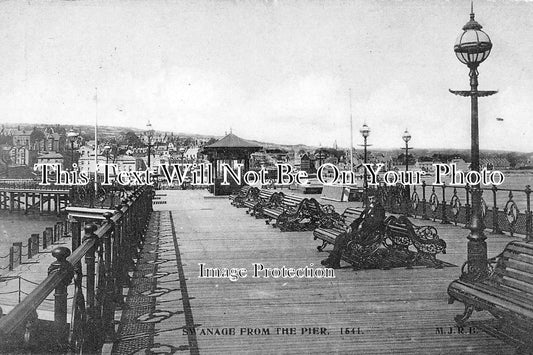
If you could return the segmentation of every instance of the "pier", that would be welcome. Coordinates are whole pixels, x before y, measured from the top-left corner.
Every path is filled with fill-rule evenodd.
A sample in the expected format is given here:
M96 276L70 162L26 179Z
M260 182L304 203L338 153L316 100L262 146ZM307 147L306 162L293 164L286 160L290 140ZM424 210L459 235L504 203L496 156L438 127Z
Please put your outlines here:
M448 305L447 286L461 274L460 267L466 259L466 231L462 226L430 221L424 222L435 227L448 245L447 254L438 256L447 266L441 269L421 267L386 270L354 270L346 264L335 272L335 278L254 278L250 276L233 281L226 278L199 278L200 262L210 267L245 268L251 271L255 262L268 267L319 267L326 253L318 253L311 232L282 232L246 215L242 209L230 208L227 198L214 198L204 190L161 190L155 196L154 212L147 214L151 194L147 191L136 191L117 212L102 217L97 230L89 222L78 236L73 237L73 244L80 243L70 256L62 249L49 258L53 272L25 299L0 321L1 336L32 330L28 345L31 349L31 339L56 350L99 351L116 354L171 352L199 354L267 352L272 353L301 353L309 350L318 353L426 354L514 354L514 348L474 327L458 328L452 318L463 311L461 304ZM54 320L41 323L32 318L35 306L49 295L55 295ZM513 239L503 234L489 234L488 241L489 258L496 255ZM74 277L67 296L63 280ZM58 333L43 330L44 324L53 324ZM332 202L341 211L347 203ZM44 342L44 334L57 342ZM474 320L483 319L484 314L474 315Z

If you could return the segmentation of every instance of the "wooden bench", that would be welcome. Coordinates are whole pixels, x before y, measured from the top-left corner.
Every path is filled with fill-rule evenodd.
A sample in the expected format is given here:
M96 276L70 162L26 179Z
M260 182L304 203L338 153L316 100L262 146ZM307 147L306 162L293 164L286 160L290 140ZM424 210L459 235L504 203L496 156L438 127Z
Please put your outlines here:
M444 240L440 239L435 228L431 226L415 226L406 216L388 216L381 227L364 233L352 231L351 238L342 254L342 259L357 269L366 268L375 268L388 269L392 266L403 265L410 269L419 259L426 258L437 268L442 268L442 262L436 259L436 254L446 252L446 244ZM321 227L314 230L314 239L322 240L323 244L316 248L321 252L327 244L334 244L337 237L346 231L347 227L362 213L363 209L350 208L345 211L340 223L334 223L333 227L326 228ZM415 251L408 250L411 245Z
M329 244L334 244L335 240L340 234L344 233L349 226L358 218L364 209L361 207L357 208L353 207L349 207L337 218L332 218L323 220L319 227L313 231L314 240L321 240L323 245L317 246L318 251L322 251Z
M241 205L242 204L242 200L246 198L251 190L253 190L251 186L246 185L242 187L241 187L236 194L229 195L229 201L230 199L232 205L237 206Z
M262 209L262 216L266 218L266 223L269 224L273 219L276 222L271 225L274 227L279 227L281 231L296 231L313 230L324 217L327 212L314 198L307 198L292 194L286 194L274 204Z
M277 217L276 222L276 226L280 228L281 231L311 231L321 224L328 220L340 217L332 205L321 205L315 198L305 198L298 206L297 211L286 211Z
M246 200L242 206L248 208L246 213L256 217L261 215L262 208L270 205L273 201L273 196L280 194L272 190L262 189L258 191L256 198Z
M507 245L502 253L496 257L488 260L491 271L487 277L478 280L469 273L468 263L464 263L461 278L450 283L448 290L450 304L457 300L465 305L464 314L455 316L455 321L462 327L474 311L486 310L496 318L483 321L469 322L473 325L482 329L488 333L505 341L518 348L517 353L526 354L533 354L533 244L521 241L513 241Z
M440 238L436 229L431 226L416 226L405 216L396 217L392 216L386 219L385 228L385 245L389 250L389 256L393 254L397 257L401 255L405 256L406 267L410 268L418 261L423 258L427 259L437 268L442 268L442 262L435 257L440 253L446 254L446 242ZM409 250L410 246L414 247L415 253Z
M262 215L266 218L265 223L269 225L272 220L276 220L284 213L293 214L297 212L299 207L303 202L306 198L292 194L285 194L282 199L278 205L263 208ZM272 226L277 227L276 222Z

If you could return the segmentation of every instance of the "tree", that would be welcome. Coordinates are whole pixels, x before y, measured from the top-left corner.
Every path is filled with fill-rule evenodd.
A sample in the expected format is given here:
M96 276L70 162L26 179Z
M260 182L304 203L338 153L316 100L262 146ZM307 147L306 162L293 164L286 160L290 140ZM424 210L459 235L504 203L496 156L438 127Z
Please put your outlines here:
M30 136L30 141L33 145L33 143L42 141L45 139L45 135L43 131L42 131L36 127L34 127L32 132Z
M128 131L125 135L125 141L127 145L135 147L140 147L144 145L140 138L132 131Z

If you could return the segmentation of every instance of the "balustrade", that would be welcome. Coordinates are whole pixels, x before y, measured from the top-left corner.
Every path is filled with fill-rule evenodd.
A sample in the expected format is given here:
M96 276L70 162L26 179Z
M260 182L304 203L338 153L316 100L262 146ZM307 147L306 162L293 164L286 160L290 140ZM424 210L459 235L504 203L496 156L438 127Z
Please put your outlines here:
M427 185L424 181L421 186L422 192L422 199L420 199L415 185L413 192L408 199L403 189L393 186L380 185L377 192L387 212L404 214L408 213L415 217L427 219L439 220L443 223L463 224L467 229L471 216L471 202L472 187L468 185L462 187L445 185ZM502 189L495 186L481 189L481 204L482 226L492 227L492 233L498 234L504 232L509 232L512 236L516 233L525 235L528 242L533 236L533 214L531 210L531 188L528 184L524 190L510 189ZM490 209L483 195L493 197ZM507 198L503 204L501 201L501 193L508 193ZM437 194L439 187L442 192ZM429 192L429 199L425 198Z
M114 334L114 312L123 302L123 288L128 277L126 264L131 261L141 246L150 215L153 194L150 186L143 186L129 192L113 213L106 211L100 224L89 223L84 226L83 238L81 238L81 222L71 220L72 242L73 251L65 247L56 247L51 254L57 259L50 266L47 278L43 281L9 313L0 318L0 351L14 351L22 346L30 351L47 352L57 352L92 353L99 352L105 341L112 341ZM50 326L37 319L36 312L41 303L50 295L54 290L54 320ZM70 313L67 304L67 287L73 282L74 293ZM49 334L45 340L41 335L45 333Z

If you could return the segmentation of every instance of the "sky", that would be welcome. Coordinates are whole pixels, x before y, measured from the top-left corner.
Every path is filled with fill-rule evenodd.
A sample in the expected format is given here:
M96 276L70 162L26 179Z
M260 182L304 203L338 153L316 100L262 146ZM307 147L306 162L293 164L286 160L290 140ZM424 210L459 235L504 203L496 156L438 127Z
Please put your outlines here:
M470 99L449 94L448 89L464 90L469 88L468 68L454 57L453 46L470 14L470 0L402 1L160 1L81 0L77 1L2 1L0 8L0 123L38 123L93 124L97 117L99 124L143 128L150 119L153 129L221 136L230 130L242 138L284 144L302 144L330 147L336 142L340 147L350 147L350 114L353 121L353 144L362 144L359 128L365 123L372 129L367 143L379 148L399 148L403 146L402 133L407 128L412 136L410 145L416 148L470 148ZM490 57L479 67L479 90L500 90L497 95L480 99L480 148L532 152L533 67L530 63L533 56L533 1L481 1L474 2L475 17L494 43Z

